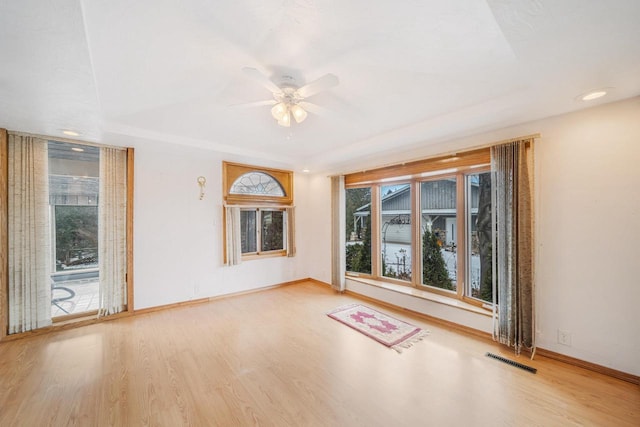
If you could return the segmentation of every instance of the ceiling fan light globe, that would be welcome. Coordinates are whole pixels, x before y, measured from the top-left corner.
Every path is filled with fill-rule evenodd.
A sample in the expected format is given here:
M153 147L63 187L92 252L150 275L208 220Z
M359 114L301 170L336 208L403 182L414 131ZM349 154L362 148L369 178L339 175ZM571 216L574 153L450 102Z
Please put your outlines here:
M279 121L283 120L283 119L287 112L287 108L285 104L281 102L277 104L271 109L272 116Z
M307 117L307 112L302 107L298 105L294 105L291 109L291 113L292 113L296 123L300 123L304 121Z
M285 111L285 113L281 119L279 119L277 123L281 126L286 127L290 127L291 121L291 117L289 111Z

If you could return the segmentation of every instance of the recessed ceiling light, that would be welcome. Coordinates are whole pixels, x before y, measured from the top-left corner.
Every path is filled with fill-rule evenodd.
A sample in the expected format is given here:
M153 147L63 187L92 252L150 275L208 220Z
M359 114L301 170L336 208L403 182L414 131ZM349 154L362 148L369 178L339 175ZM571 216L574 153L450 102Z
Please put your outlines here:
M62 133L69 136L80 136L80 133L72 130L62 130Z
M311 171L307 168L306 168L301 171L304 173L308 173Z
M613 87L602 87L582 94L577 96L575 99L579 101L589 101L597 99L602 97L606 95L612 91Z
M76 147L72 147L71 150L73 151L80 152L84 152L84 149L82 148Z
M583 96L582 95L582 100L585 101L593 100L604 96L608 93L602 89L601 91L597 91L591 92Z

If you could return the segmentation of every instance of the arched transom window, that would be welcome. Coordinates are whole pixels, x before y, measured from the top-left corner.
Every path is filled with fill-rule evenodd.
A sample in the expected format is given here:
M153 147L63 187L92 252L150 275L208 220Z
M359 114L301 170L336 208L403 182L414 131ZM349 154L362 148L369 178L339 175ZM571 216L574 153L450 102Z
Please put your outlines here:
M224 203L231 205L249 205L264 204L289 206L293 204L293 172L291 171L240 164L228 162L223 162L223 173Z
M252 171L242 175L235 180L231 186L229 193L232 194L259 195L282 197L286 196L284 190L278 181L270 175L264 172Z

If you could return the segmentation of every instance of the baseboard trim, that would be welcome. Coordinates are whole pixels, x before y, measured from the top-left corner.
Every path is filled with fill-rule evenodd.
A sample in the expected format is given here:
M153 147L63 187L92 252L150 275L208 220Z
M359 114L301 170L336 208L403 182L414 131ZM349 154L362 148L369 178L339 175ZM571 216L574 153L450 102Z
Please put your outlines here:
M98 317L94 314L86 316L80 316L76 318L64 321L48 326L21 333L9 334L4 335L0 340L0 343L27 338L40 336L55 332L91 325L107 321L110 321L132 316L134 313L127 311L122 312L107 316L102 317Z
M310 282L314 284L323 286L328 287L332 287L332 285L328 283L317 279L312 278L308 278L301 281L306 282Z
M192 300L173 303L139 309L135 309L133 315L141 315L172 309L191 306L209 302L209 298L205 297L206 298L201 298Z
M541 348L536 348L535 355L544 357L558 361L573 366L578 367L621 380L640 386L640 376L635 375L565 355ZM379 305L406 312L433 323L467 334L498 344L498 343L492 339L492 334L449 321L435 317L400 306L363 295L346 289L345 293L365 301L369 301Z
M5 335L0 339L0 343L24 338L44 335L50 333L94 324L117 319L194 305L265 291L306 282L325 287L331 287L331 284L312 278L304 278L250 290L203 298L141 309L135 309L131 312L125 312L99 318L83 318L19 334ZM640 376L624 372L541 348L536 348L536 355L585 369L640 386ZM351 291L345 289L344 293L359 299L397 310L406 312L412 315L442 326L495 343L492 338L491 334L472 328L409 309Z
M282 287L310 281L312 279L297 279L299 280L290 281L268 286L243 291L208 297L168 304L140 309L135 309L133 314L138 315L171 309L201 304L218 300L246 295L254 293L266 291Z
M579 367L598 373L635 384L640 386L640 376L635 375L610 368L597 364L579 359L541 348L536 348L536 355L559 361L570 365Z
M98 318L94 315L74 318L45 327L21 333L11 334L6 334L0 338L0 343L7 342L19 339L44 335L55 332L87 326L107 321L120 319L127 317L147 314L155 312L205 303L224 298L228 298L252 293L265 291L285 286L311 281L314 279L305 278L250 290L210 297L202 298L140 309L136 309Z

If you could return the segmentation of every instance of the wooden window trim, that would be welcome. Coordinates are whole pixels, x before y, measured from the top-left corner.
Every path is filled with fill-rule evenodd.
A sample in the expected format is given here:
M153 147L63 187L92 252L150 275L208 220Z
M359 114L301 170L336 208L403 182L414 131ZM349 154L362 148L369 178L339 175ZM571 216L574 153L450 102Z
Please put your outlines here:
M126 312L133 313L134 309L134 292L133 288L134 278L134 269L133 271L134 260L133 240L134 230L133 226L134 216L134 148L128 146L127 151L127 172L126 229L126 275L127 297Z
M258 209L284 210L293 206L293 171L258 166L222 161L222 167L223 199L225 205L236 205L243 209L249 209L253 208ZM250 172L264 173L270 176L280 183L285 194L284 196L276 196L245 194L230 194L231 187L238 177ZM273 257L283 257L287 256L287 249L262 252L261 251L244 254L240 257L243 261ZM226 236L222 239L223 253L223 262L227 264L226 238L227 233L226 220L226 210L223 208L223 236ZM287 233L286 228L283 232Z
M369 184L364 184L362 185L356 185L349 187L349 189L366 188L370 189L370 208L369 210L371 234L375 230L379 223L377 219L373 217L375 209L377 212L377 201L379 198L379 189ZM361 278L373 279L379 275L378 270L379 258L372 255L371 260L371 273L356 272L346 271L345 273L346 277L356 278L360 277ZM380 250L375 249L375 245L376 239L371 238L371 254L380 253ZM375 190L377 194L373 194Z
M266 207L262 206L260 207L249 206L240 209L249 211L254 209L256 212L256 233L259 237L257 240L257 251L253 252L243 253L241 256L243 261L254 259L270 257L275 257L286 256L286 249L277 249L269 251L262 251L259 249L262 244L262 234L260 230L262 223L262 219L260 213L263 211L277 211L282 212L285 216L285 207L271 207L273 206ZM283 239L286 237L286 230L283 223ZM283 240L283 245L286 243Z
M276 204L284 206L289 206L293 204L293 173L292 171L241 164L223 161L223 195L224 201L228 204L257 205L262 204ZM245 194L231 194L230 189L236 179L245 174L251 172L259 172L269 175L278 181L284 190L285 196L276 196Z
M246 261L254 259L260 259L274 257L282 257L286 256L286 250L276 250L274 251L258 252L243 254L241 260Z
M0 252L0 262L2 273L2 277L0 277L0 341L7 336L8 326L8 234L8 134L6 129L0 129L0 243L1 247Z
M424 174L436 173L455 168L457 172L481 165L486 165L490 164L490 147L479 149L405 163L364 171L349 174L345 176L345 186L360 185L383 182L387 180L407 181L409 179L416 179L425 178Z
M415 209L415 184L414 180L409 180L400 178L402 179L384 182L372 186L377 188L378 198L376 207L378 228L375 228L380 250L379 254L381 254L382 242L380 223L382 225L382 217L383 213L382 208L382 186L405 185L409 185L410 197L410 222L411 249L410 254L412 261L410 265L412 269L414 268L414 258L417 244L414 237L417 218L414 217ZM383 271L381 271L382 265L382 261L378 254L374 257L379 259L379 263L378 278L396 284L415 287L415 270L411 270L411 280L404 280L391 277L385 276ZM374 258L372 253L372 259Z
M486 305L491 303L471 296L466 294L467 283L470 279L469 275L469 271L465 271L465 289L463 290L463 294L460 298L462 301L480 308L487 309ZM491 167L487 166L488 167L476 168L464 174L463 175L465 190L464 198L465 206L470 203L470 195L466 194L468 186L467 181L469 175L476 174L486 173L491 171ZM469 237L465 235L464 239L465 247L465 261L468 257L468 253ZM465 233L467 233L469 216L465 211L464 226Z
M467 209L470 208L466 202L466 175L463 173L456 174L456 225L458 235L456 241L457 245L456 250L458 255L456 258L457 265L456 274L456 290L457 298L462 300L465 294L468 274L467 265L468 254L466 250L467 246L466 218L468 214Z
M460 256L458 260L456 275L456 291L449 291L422 284L422 239L419 222L422 218L413 218L412 225L412 278L410 282L382 276L381 263L377 254L381 253L381 237L372 238L372 274L346 274L347 278L361 277L423 290L446 297L465 302L486 310L486 302L466 295L467 278L467 220L466 177L471 174L489 171L491 162L490 147L484 147L475 150L447 155L345 175L345 185L346 189L355 188L370 187L372 196L371 216L372 222L372 237L374 229L379 235L381 208L381 186L410 183L412 192L412 215L420 211L420 186L422 182L450 178L456 178L457 249Z

